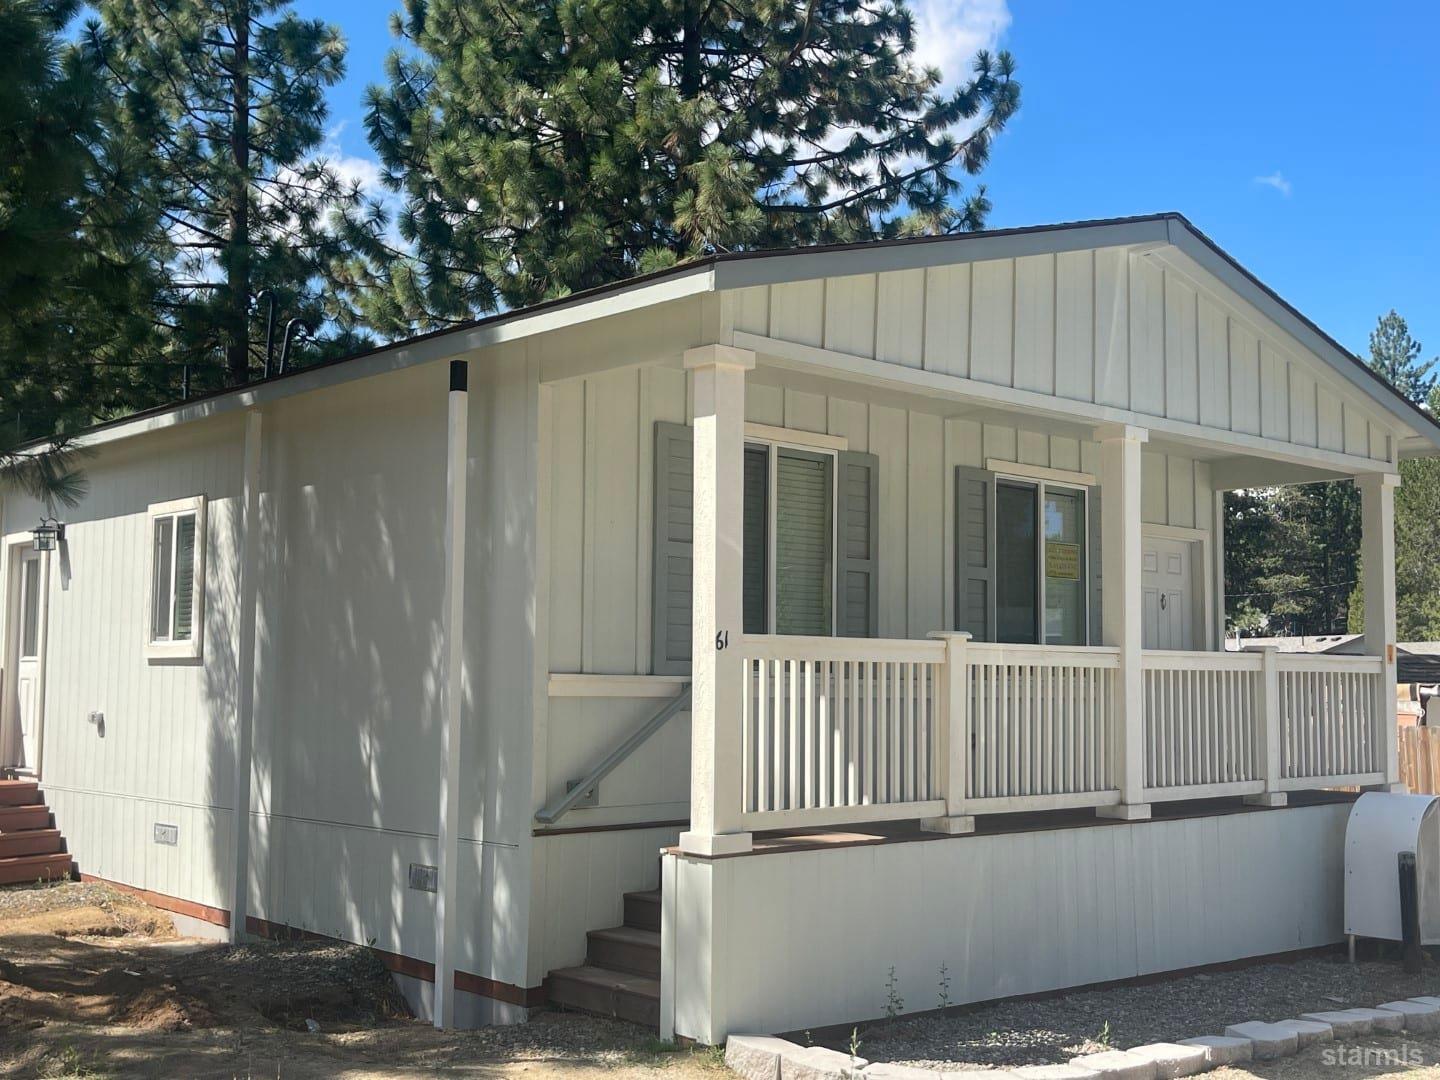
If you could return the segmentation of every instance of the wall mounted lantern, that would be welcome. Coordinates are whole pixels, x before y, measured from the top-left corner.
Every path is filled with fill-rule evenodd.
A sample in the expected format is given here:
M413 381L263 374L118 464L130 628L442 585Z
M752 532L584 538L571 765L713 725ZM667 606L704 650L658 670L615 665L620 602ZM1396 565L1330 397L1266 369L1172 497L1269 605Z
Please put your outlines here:
M65 534L65 526L56 519L42 517L40 524L33 529L33 545L35 550L41 552L56 550L58 543L64 540Z

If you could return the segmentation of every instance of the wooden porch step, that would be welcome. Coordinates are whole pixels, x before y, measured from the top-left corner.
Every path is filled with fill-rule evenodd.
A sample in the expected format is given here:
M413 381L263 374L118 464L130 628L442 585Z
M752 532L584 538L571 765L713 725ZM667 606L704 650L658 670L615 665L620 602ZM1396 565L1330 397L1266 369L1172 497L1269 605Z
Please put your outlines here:
M660 1016L660 984L657 978L585 965L552 971L547 981L549 1001L569 1008L630 1021L652 1028L658 1028Z
M15 806L0 806L0 833L5 833L25 830L44 829L51 827L50 812L47 806L41 802L36 804Z
M34 804L40 802L38 791L38 782L32 780L14 779L0 780L0 806L10 806Z
M18 856L63 854L66 849L60 829L48 828L0 834L0 859Z
M624 894L624 923L628 927L659 932L661 927L660 889L646 891L632 892Z
M73 863L69 853L24 855L0 859L0 885L60 880L72 873Z
M587 931L587 966L646 976L658 980L660 976L660 933L656 931L627 926L621 926L605 929Z

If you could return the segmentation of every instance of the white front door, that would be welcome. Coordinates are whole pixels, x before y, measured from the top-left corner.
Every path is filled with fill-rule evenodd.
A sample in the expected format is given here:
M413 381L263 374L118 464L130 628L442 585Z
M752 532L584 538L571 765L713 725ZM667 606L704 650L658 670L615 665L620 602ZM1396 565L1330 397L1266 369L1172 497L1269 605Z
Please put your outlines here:
M40 555L30 547L17 550L12 566L11 585L10 625L15 677L11 682L10 698L6 711L18 728L18 759L11 763L21 771L35 773L39 764L40 730L40 687L44 609L43 566Z
M1191 602L1192 592L1191 543L1184 541L1146 536L1142 542L1143 647L1147 649L1190 650L1194 649L1194 627Z

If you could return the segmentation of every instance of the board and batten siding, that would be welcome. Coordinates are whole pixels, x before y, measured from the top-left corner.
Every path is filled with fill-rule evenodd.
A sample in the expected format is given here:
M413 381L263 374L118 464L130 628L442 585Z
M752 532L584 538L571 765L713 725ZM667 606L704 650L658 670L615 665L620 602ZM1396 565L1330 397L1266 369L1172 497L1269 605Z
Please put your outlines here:
M552 673L649 674L651 669L651 567L653 541L654 425L658 421L686 424L689 412L685 372L659 367L613 371L556 386L552 391L549 656ZM745 387L748 422L846 438L849 449L876 455L879 465L879 637L919 638L953 624L954 468L960 466L983 468L990 460L1097 474L1098 444L1034 429L985 423L753 382ZM1208 462L1148 451L1143 456L1143 519L1148 523L1210 530L1213 504Z
M226 906L223 868L229 865L233 770L229 725L215 722L234 698L233 638L239 543L242 424L232 416L189 431L156 433L143 449L135 444L109 449L81 461L90 487L81 504L64 510L68 538L61 552L51 553L45 692L43 784L51 808L83 872L134 884L213 906ZM143 653L149 626L149 582L152 545L148 505L194 495L206 495L204 653L200 663L147 663ZM21 533L40 519L41 505L14 493L5 499L4 530ZM172 847L153 842L154 822L179 825L180 844ZM89 722L92 711L104 714L103 729Z
M423 960L433 960L435 896L408 888L408 864L436 865L438 733L436 712L444 571L439 556L445 507L446 367L436 363L283 400L265 408L262 460L257 668L251 815L251 913L274 923L341 937ZM243 417L236 413L106 446L83 461L91 491L76 509L66 511L68 543L50 578L44 777L52 808L84 872L215 907L228 907L237 668L236 641ZM533 732L532 669L538 377L532 367L499 351L472 372L464 729L462 741L458 968L503 982L527 985ZM207 496L205 640L200 663L148 663L144 655L151 551L147 505L197 494ZM4 509L7 532L38 521L39 507L7 495ZM153 843L156 822L179 825L177 846ZM103 734L86 720L93 709L106 715Z
M690 412L685 372L671 368L649 367L607 372L551 387L549 671L603 675L650 675L655 422L685 423ZM750 381L745 391L749 422L846 438L849 448L878 458L878 637L918 638L954 625L955 467L982 468L992 460L1095 474L1098 470L1098 444L1030 429L988 424ZM575 809L563 819L566 826L683 819L689 812L689 716L681 713L601 783L598 807ZM543 803L554 799L664 703L659 698L567 697L549 698ZM1146 522L1210 531L1214 517L1209 463L1148 451L1143 456L1143 515Z
M1161 261L1120 249L1101 249L756 286L735 291L735 330L828 350L1208 427L1379 460L1391 459L1391 432L1377 407L1278 328L1248 318Z

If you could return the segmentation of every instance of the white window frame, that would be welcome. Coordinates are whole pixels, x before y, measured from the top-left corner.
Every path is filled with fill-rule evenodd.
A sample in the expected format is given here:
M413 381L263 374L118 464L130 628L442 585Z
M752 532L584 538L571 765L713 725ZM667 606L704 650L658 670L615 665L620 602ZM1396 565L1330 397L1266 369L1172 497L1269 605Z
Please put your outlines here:
M990 543L992 552L997 550L999 501L998 490L1001 483L1032 489L1036 497L1037 523L1036 553L1037 557L1036 580L1037 613L1036 642L1045 646L1045 616L1046 612L1044 503L1047 490L1052 489L1080 493L1084 515L1080 539L1082 574L1081 582L1083 645L1092 645L1090 620L1091 592L1094 570L1091 564L1090 539L1090 496L1088 487L1074 482L1026 474L1017 470L995 472L992 484L992 503L993 507ZM994 635L998 640L998 589L992 589L990 617Z
M146 549L149 566L144 614L145 656L149 661L184 660L199 660L203 654L205 604L206 528L206 497L200 495L149 505L147 515ZM156 521L168 518L178 518L191 515L195 517L195 539L192 568L193 573L192 630L190 639L179 641L154 637L154 609L157 583L155 549ZM178 568L172 553L178 550L178 531L172 527L171 590L171 625L173 629L175 596L174 583Z
M744 448L757 447L766 449L766 624L765 635L776 635L776 564L778 509L778 452L780 447L830 459L830 496L831 500L829 569L830 589L830 624L826 636L836 636L838 589L836 566L838 547L838 455L845 446L837 446L838 439L822 443L805 439L799 432L794 433L798 438L776 436L786 429L765 428L760 425L747 424Z

